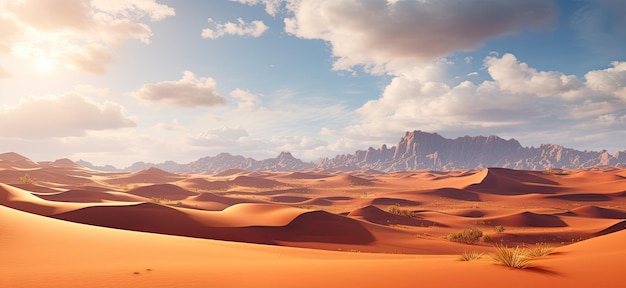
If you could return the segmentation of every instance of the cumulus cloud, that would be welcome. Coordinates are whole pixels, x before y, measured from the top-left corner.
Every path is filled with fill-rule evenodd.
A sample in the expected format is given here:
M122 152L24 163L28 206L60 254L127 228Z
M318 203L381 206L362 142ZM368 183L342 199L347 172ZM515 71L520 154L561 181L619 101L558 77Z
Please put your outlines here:
M156 3L155 0L129 0L111 1L95 0L91 1L81 0L23 0L21 1L0 1L0 34L4 36L0 40L0 53L8 53L37 62L45 61L51 63L56 63L65 67L95 73L104 73L104 66L113 59L114 49L128 39L136 39L149 44L152 32L149 26L143 20L146 16L153 22L175 14L174 10L168 6Z
M161 102L171 106L185 107L214 106L225 104L226 102L225 98L218 94L216 90L216 81L212 78L197 78L191 71L184 71L182 79L175 81L168 81L146 84L141 88L130 95L142 100L150 102Z
M250 22L245 22L242 18L238 18L236 23L232 22L220 23L214 21L213 19L209 18L207 22L216 24L214 29L208 28L203 29L201 34L202 38L208 38L214 40L225 35L234 35L243 36L260 37L268 28L261 20L257 20Z
M606 93L609 93L621 98L626 102L626 62L612 62L613 67L603 70L595 71L591 71L585 74L586 83L589 88Z
M59 96L51 97L31 97L21 101L17 106L12 107L4 106L0 108L0 133L3 138L17 138L38 139L52 137L83 136L88 131L106 130L137 126L134 117L127 116L123 107L116 103L111 102L97 103L86 97L74 93L70 93Z
M485 59L485 67L492 79L478 84L466 81L454 86L439 82L417 80L399 76L394 78L386 88L379 99L368 101L358 111L363 119L360 124L347 127L344 132L352 137L385 135L418 128L430 131L453 131L507 128L509 132L524 129L538 130L559 129L569 130L569 126L595 119L621 119L626 113L626 101L620 96L626 85L622 68L623 63L613 63L613 67L602 70L591 71L585 75L585 82L572 75L566 75L557 71L539 71L520 61L513 54L506 54L501 57L490 56Z
M239 89L236 89L230 93L230 96L239 99L238 106L237 110L242 111L253 111L257 109L261 103L261 101L258 96L251 93L247 91Z
M348 1L323 0L300 0L287 6L293 16L285 19L286 31L296 36L307 39L322 39L331 45L333 55L338 58L334 64L334 69L348 69L356 65L368 66L393 72L393 66L405 62L420 63L448 55L456 51L471 51L481 47L486 40L494 37L512 34L524 29L536 29L554 21L558 13L556 6L552 1L536 0L491 1L487 0L456 1L452 0L440 1Z

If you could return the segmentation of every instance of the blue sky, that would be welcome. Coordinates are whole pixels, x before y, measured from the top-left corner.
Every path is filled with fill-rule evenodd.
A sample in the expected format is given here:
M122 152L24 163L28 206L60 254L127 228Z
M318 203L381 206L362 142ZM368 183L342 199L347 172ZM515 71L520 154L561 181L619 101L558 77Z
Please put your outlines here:
M617 151L626 149L626 41L626 2L617 0L515 0L503 1L401 0L397 1L273 0L173 1L157 0L28 0L22 1L0 0L0 117L0 151L14 151L40 161L66 157L125 167L136 161L162 162L168 159L183 163L224 152L265 160L285 150L308 161L386 144L393 146L408 129L435 132L449 138L471 135L495 135L519 140L524 147L553 143L576 149Z

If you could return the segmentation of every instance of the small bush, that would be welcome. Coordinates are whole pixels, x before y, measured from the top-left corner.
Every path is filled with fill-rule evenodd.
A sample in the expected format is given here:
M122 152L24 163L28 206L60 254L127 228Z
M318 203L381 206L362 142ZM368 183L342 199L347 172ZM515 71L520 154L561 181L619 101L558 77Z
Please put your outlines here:
M547 255L553 252L554 249L555 248L544 243L537 243L535 247L529 251L529 256L534 257L539 257Z
M464 232L458 233L452 233L448 235L446 237L449 241L458 242L469 244L474 244L479 241L482 236L483 236L483 232L480 230L476 228L469 228L462 231Z
M505 229L502 225L498 225L494 227L494 231L498 233L502 233L506 230Z
M510 248L506 246L500 245L496 245L495 248L496 249L495 254L492 255L493 260L494 260L499 264L507 267L519 269L523 269L527 267L532 257L528 254L528 250L525 249L518 246L514 248Z
M483 238L483 242L489 243L493 243L493 240L490 235L484 235Z
M481 259L484 254L485 253L474 251L465 251L459 256L459 260L462 261L471 261Z
M410 217L414 217L414 212L405 209L401 209L399 204L395 204L388 207L387 208L387 212L398 215L403 216Z
M33 184L35 180L27 173L25 173L23 177L22 175L19 179L21 184Z

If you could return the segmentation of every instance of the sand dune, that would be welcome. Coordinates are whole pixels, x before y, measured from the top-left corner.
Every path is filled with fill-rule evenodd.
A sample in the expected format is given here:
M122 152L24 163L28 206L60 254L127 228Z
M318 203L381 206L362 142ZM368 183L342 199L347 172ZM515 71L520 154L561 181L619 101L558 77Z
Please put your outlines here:
M66 191L54 193L40 194L33 194L36 196L43 199L51 201L64 202L91 203L111 201L128 202L133 202L146 201L144 199L123 193L115 192L101 192L84 189L74 189Z
M626 219L626 212L620 210L598 207L599 206L588 205L590 206L585 206L577 208L571 210L571 213L577 216L587 217L594 218L617 219Z
M157 168L149 168L141 171L131 173L127 175L123 174L121 176L110 179L107 182L111 184L123 184L142 183L159 184L172 182L184 178L179 175L172 173L167 172Z
M139 196L150 199L151 198L155 198L173 200L180 200L185 199L191 196L195 196L200 194L196 192L192 192L175 185L169 184L156 184L152 185L144 186L132 189L126 192L126 193Z
M420 226L422 227L427 226L432 226L438 224L434 222L413 217L410 217L393 214L382 210L374 206L368 206L352 211L347 217L353 217L367 221L373 223L383 225L397 225Z
M412 286L416 284L415 271L419 271L419 286L489 286L498 283L514 283L523 286L553 287L574 286L580 283L610 284L620 277L603 271L617 271L614 265L623 259L621 246L626 236L625 178L624 169L604 169L545 171L519 171L504 169L449 171L406 171L386 174L372 171L334 171L264 172L228 171L214 175L179 175L152 168L137 172L105 173L78 167L68 160L35 163L20 155L0 154L0 183L0 207L1 287L38 287L45 283L51 287L92 286L95 280L107 287L185 286L247 287L251 286L292 287L346 286L377 287L388 285ZM511 245L532 245L541 241L558 247L555 254L534 260L531 268L523 271L507 269L484 260L467 263L455 260L465 250L493 252L493 243L482 240L473 245L447 241L446 236L471 227L479 229L496 243ZM19 183L19 178L27 172L38 180L34 183ZM386 209L397 206L405 215L390 213ZM591 271L605 278L599 280L584 271ZM494 231L496 225L504 226L504 231ZM287 276L275 278L276 272Z
M526 211L526 212L517 213L506 216L488 219L493 223L497 225L511 226L526 227L564 227L569 226L558 216L553 215L539 214L535 213Z

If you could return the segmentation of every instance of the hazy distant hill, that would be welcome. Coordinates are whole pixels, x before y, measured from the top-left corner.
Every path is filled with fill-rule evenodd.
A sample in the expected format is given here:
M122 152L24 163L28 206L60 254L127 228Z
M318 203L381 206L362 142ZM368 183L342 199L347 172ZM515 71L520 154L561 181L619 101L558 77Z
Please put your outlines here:
M181 164L171 161L157 164L138 162L123 170L136 171L152 167L172 172L193 173L214 173L230 169L292 171L317 168L330 169L353 170L369 169L381 171L415 170L420 169L443 170L494 167L528 170L541 170L553 168L585 168L597 166L626 166L626 150L617 152L612 155L605 151L580 151L553 144L543 144L538 147L522 147L518 141L513 139L506 140L496 136L467 136L454 139L447 139L435 133L412 131L405 134L396 146L388 147L384 145L377 149L359 150L352 154L337 155L333 158L325 158L317 163L304 162L296 158L289 152L283 152L275 158L260 160L222 153L212 157L205 157L186 164ZM89 168L106 171L121 171L113 166L97 167L88 162L81 160L76 163ZM22 158L15 160L26 161Z

